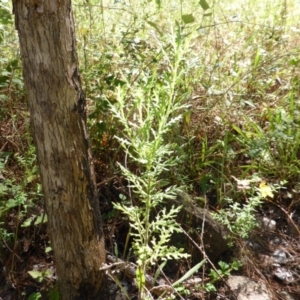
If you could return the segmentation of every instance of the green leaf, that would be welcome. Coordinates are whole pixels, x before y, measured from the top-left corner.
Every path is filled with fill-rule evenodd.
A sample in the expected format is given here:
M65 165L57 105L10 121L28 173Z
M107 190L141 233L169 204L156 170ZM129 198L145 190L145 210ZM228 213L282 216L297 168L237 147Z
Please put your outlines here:
M216 292L217 290L215 286L211 283L207 283L205 286L205 290L208 292Z
M31 277L39 282L41 281L43 276L42 277L42 272L41 272L37 270L31 270L33 271L28 271L28 272Z
M147 21L147 23L151 26L159 33L160 37L164 36L163 35L162 31L160 29L157 24L151 21Z
M232 269L237 271L242 265L243 265L241 261L234 261L231 265L231 267Z
M7 186L2 183L0 183L0 194L1 196L6 195L8 190Z
M17 200L13 199L9 199L6 203L6 208L13 208L19 205L19 202Z
M60 299L59 294L57 283L50 291L48 294L49 300L58 300Z
M197 272L200 267L205 263L206 263L206 260L205 259L203 260L192 268L193 269L190 269L187 273L174 283L173 282L173 287L175 287L175 286L180 284L181 283L185 280L192 276L195 272Z
M36 293L32 293L28 298L28 300L35 300L42 299L42 295L38 292L34 292Z
M185 24L189 24L194 22L195 20L194 16L191 14L184 14L186 15L182 15L182 20Z
M13 81L11 82L16 83L14 84L21 86L19 87L23 87L23 81L17 78L11 80Z
M155 0L156 4L158 7L159 8L161 8L161 0Z
M219 279L219 275L215 270L211 269L209 275L210 278L211 276L212 280L216 280Z
M7 25L7 24L11 24L13 23L12 18L12 16L9 10L4 8L0 8L0 24Z
M290 65L297 66L299 65L300 61L300 59L293 59L289 61Z
M209 6L206 0L200 0L200 2L199 3L203 10L205 10L209 9Z
M223 272L225 272L228 268L229 270L229 264L226 263L222 261L219 261L218 264L220 267L222 271Z
M47 248L46 246L45 253L48 253L52 251L52 249L49 245Z
M6 100L10 99L6 96L8 95L1 94L0 96L0 100L8 101ZM1 43L1 39L0 41Z
M167 262L167 260L163 261L157 269L154 276L155 281L156 281L159 275L165 266Z
M31 175L26 178L27 182L27 183L31 183L33 181L37 178L37 175L33 174L34 175Z
M43 215L38 216L35 222L34 221L34 225L39 225L40 223L44 223L43 224L47 222L48 220L47 215L41 214Z
M22 223L21 227L25 228L30 226L35 217L36 216L32 216L28 218Z
M254 61L254 69L258 69L256 68L258 67L261 60L261 50L259 49L257 49L257 51Z

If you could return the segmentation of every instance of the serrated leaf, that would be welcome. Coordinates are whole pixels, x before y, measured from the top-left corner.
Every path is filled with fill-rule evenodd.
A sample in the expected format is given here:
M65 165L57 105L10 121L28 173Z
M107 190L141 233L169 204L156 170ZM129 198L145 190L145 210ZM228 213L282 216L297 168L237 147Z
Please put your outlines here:
M209 9L209 6L206 0L200 0L200 2L199 3L203 10L205 10Z
M189 24L194 22L195 20L194 16L191 14L184 14L186 15L182 15L182 20L185 24Z

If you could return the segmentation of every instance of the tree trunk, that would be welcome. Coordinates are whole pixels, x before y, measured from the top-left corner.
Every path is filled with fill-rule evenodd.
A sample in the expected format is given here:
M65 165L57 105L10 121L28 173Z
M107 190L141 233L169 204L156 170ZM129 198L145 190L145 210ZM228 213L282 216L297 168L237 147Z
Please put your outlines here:
M106 287L104 276L99 270L105 259L104 239L101 224L101 219L86 127L86 113L85 100L79 77L73 19L71 5L71 0L13 0L13 9L15 16L15 22L19 37L24 79L30 112L31 124L36 145L46 209L48 217L48 229L55 258L58 280L58 285L61 299L108 299L103 293Z

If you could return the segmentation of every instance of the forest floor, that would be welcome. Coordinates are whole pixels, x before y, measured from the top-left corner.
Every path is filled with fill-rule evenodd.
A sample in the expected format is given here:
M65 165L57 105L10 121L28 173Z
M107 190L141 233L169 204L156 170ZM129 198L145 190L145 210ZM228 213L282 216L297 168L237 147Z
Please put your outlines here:
M88 102L89 117L88 122L107 249L108 252L126 261L136 262L128 239L129 223L113 205L131 197L127 179L121 173L116 163L124 164L133 172L139 173L139 166L129 161L115 137L122 130L108 109L108 103L116 103L117 88L128 80L133 88L128 91L127 105L131 105L135 98L132 90L144 84L139 74L157 74L162 86L170 75L170 66L178 53L173 46L179 38L185 42L185 55L180 65L182 76L176 87L178 98L189 105L165 141L176 145L176 155L185 157L182 163L163 174L169 185L182 186L189 195L194 206L220 216L219 221L229 229L231 248L213 257L205 257L209 247L202 240L203 224L181 224L188 233L192 232L198 248L189 239L178 240L193 257L168 264L164 270L166 281L173 282L185 275L205 258L210 259L190 276L197 282L188 286L180 285L169 299L236 299L227 282L230 276L241 275L264 284L271 293L270 299L289 300L300 299L300 110L300 41L299 8L296 1L244 1L242 6L238 0L228 4L216 3L214 7L203 10L203 1L182 6L183 1L166 1L160 9L153 4L137 3L126 4L121 1L91 1L90 5L78 0L73 2L77 31L79 59L83 84ZM0 299L57 299L55 263L47 231L47 222L34 145L32 140L17 41L10 12L1 3L0 13L0 87ZM133 281L121 272L118 278L132 299L136 299L137 290ZM154 276L157 265L148 274Z

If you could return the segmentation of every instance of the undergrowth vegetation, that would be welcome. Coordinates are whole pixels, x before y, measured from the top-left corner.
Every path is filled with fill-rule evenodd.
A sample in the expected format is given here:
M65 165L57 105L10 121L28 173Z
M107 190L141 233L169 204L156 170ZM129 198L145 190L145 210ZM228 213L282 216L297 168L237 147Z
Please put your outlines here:
M229 240L233 246L238 239L248 237L257 224L256 217L257 211L269 202L284 208L287 213L297 210L299 198L300 94L300 45L299 8L295 0L201 1L145 1L73 0L73 6L76 24L77 43L82 79L88 103L88 124L100 193L104 193L103 210L107 223L117 225L124 216L119 211L126 214L132 226L130 238L140 268L136 275L142 281L150 266L169 258L188 257L170 246L171 233L181 229L175 218L180 208L164 205L168 198L176 198L176 190L183 190L192 195L196 206L210 208L219 222L227 226L231 233ZM42 196L34 147L31 139L16 36L9 2L2 0L0 4L0 144L0 213L1 263L11 270L14 283L22 281L20 275L15 275L15 259L25 255L30 247L30 254L50 259L51 252L42 223L46 221L43 211ZM220 275L213 266L209 266L212 285L237 268L235 260L231 265L219 262L226 272ZM128 254L128 237L126 231L121 249ZM107 191L117 177L118 189ZM158 232L165 232L160 241L157 237ZM35 291L43 285L38 281ZM109 246L115 246L119 241L113 241ZM27 295L33 291L21 289ZM211 287L205 291L216 291ZM137 283L142 291L143 284ZM109 193L116 194L109 199ZM169 225L169 231L162 230ZM34 268L26 265L29 271ZM7 262L8 257L14 258Z

